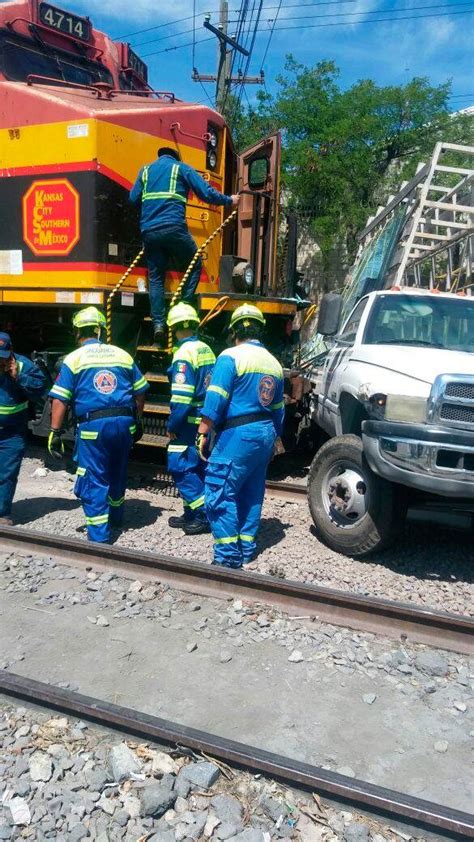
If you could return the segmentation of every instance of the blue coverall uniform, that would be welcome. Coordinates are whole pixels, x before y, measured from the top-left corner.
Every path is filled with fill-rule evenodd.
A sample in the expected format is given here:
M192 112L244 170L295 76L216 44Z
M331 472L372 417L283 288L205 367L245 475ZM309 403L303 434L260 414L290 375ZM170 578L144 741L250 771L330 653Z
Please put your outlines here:
M49 394L67 404L72 403L78 423L74 456L77 466L74 492L81 501L85 515L88 539L98 542L108 542L110 538L110 526L121 526L125 496L128 459L135 430L135 396L143 393L150 387L129 354L120 348L102 343L95 339L88 339L77 349L65 357L57 379ZM94 417L94 413L111 412L109 417Z
M264 496L266 471L272 454L276 437L281 435L284 416L283 385L283 373L280 364L258 341L250 340L225 351L218 357L206 395L202 415L212 420L218 432L216 443L209 459L205 479L206 511L214 538L214 561L229 567L239 567L251 560L256 553L256 539Z
M204 502L204 473L205 465L198 455L195 443L197 426L201 420L201 413L207 388L211 377L216 358L210 347L195 336L179 341L168 373L171 384L170 418L168 424L168 431L175 434L177 438L168 445L168 469L172 475L184 503L184 515L186 520L206 519Z
M169 155L163 155L154 162L142 168L130 193L130 199L134 204L141 200L141 229L149 275L149 291L152 320L155 329L165 327L165 308L164 285L166 272L169 267L184 272L197 250L197 245L189 233L186 223L186 204L191 190L201 201L214 205L232 205L232 198L218 192L190 166L177 160ZM201 274L202 262L199 257L181 294L181 300L190 303L194 294Z
M13 499L17 483L21 463L26 447L28 412L28 400L36 401L45 393L47 386L47 380L42 370L26 357L14 353L18 369L17 378L12 378L8 373L0 373L0 517L10 517Z

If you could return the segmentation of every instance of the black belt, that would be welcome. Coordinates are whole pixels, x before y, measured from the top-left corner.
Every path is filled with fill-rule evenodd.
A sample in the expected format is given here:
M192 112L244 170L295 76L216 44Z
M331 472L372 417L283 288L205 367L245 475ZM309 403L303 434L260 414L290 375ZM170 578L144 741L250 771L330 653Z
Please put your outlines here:
M83 423L88 421L92 421L97 419L113 417L134 417L134 411L129 407L112 407L108 409L98 410L89 412L77 418L77 423Z
M224 425L223 430L231 429L242 426L247 424L256 423L262 421L272 421L271 415L267 413L252 413L250 414L235 417L226 421Z

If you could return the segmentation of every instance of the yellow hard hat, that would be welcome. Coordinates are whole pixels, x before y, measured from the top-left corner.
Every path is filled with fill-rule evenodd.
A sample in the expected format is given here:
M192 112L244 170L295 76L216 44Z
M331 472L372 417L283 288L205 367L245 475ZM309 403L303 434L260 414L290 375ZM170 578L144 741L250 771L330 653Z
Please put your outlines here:
M106 327L106 320L104 315L95 306L90 306L76 313L73 317L72 322L74 327L78 329L88 326L101 327Z
M191 305L181 302L170 308L167 319L167 323L168 327L173 327L179 324L184 328L191 327L192 324L199 324L200 319L195 309Z
M237 308L233 313L230 322L230 328L233 328L237 322L244 320L255 321L265 325L265 318L262 312L256 306L249 304L244 304Z

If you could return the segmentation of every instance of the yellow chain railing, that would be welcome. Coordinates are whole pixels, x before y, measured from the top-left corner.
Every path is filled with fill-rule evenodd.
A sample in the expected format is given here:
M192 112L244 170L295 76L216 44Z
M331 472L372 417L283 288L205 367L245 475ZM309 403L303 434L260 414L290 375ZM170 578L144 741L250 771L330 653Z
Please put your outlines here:
M112 329L111 325L112 309L112 303L115 296L124 282L131 273L145 252L143 247L128 268L122 276L111 292L107 300L106 307L106 333L107 343L111 345L112 339Z
M175 306L188 279L198 259L213 240L227 225L230 221L234 219L238 211L237 206L232 212L205 241L197 250L194 255L184 274L182 279L171 300L170 307ZM167 349L168 353L172 353L172 331L170 327L168 334L168 345Z

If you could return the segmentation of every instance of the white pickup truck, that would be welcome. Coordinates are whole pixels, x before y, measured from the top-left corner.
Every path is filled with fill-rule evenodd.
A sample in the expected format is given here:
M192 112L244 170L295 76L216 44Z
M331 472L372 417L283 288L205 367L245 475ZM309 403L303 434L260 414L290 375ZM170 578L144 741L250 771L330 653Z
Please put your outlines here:
M372 292L359 300L338 333L337 328L341 306L340 296L329 294L321 306L318 329L324 336L337 335L326 357L317 388L314 420L330 438L317 452L310 469L308 488L310 509L318 533L327 546L355 558L382 548L394 538L408 507L415 500L474 512L474 298L409 288Z

